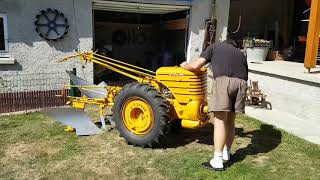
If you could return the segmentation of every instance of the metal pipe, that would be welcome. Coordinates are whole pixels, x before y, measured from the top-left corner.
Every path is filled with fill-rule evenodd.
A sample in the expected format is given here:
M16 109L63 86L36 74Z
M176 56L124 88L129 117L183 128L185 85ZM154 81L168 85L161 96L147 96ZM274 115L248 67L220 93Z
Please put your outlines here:
M147 76L148 77L155 78L155 76L136 70L132 69L129 68L115 63L109 62L105 60L95 57L93 57L94 61L95 59L97 63L98 62L101 61L102 62L106 65L110 65L108 66L111 67L118 69L117 70L114 71L118 72L122 70L121 69L125 70L130 72L135 73L139 75ZM90 58L93 58L89 56L87 56ZM127 72L126 75L128 74ZM85 54L84 56L86 56ZM101 65L103 65L102 63ZM119 69L117 68L121 68Z
M112 58L103 56L99 54L94 53L93 55L96 56L100 56L98 57L104 58L117 63L125 65L131 67L145 71L150 73L154 74L156 73L147 69L142 68L134 65L123 62Z

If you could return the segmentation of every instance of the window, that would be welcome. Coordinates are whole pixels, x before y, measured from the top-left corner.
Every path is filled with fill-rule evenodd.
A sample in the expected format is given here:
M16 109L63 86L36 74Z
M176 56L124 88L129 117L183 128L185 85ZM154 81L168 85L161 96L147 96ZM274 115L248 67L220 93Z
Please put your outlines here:
M8 52L8 40L7 23L7 18L6 14L0 13L0 53L7 52Z
M5 64L14 64L15 62L15 60L14 59L10 57L9 53L8 40L7 20L7 15L3 13L0 13L0 65Z

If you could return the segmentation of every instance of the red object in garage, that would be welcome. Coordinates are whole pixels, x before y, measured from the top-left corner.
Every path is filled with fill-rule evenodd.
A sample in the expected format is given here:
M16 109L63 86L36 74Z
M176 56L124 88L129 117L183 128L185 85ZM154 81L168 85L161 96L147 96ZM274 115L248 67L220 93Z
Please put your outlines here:
M311 4L312 0L305 0L305 2L309 5L307 6L311 6Z

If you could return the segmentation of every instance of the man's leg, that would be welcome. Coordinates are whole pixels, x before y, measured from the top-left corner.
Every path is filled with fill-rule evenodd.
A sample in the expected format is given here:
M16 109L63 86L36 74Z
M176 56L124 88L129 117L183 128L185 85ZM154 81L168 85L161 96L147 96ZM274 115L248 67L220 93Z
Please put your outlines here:
M226 130L225 123L227 119L227 112L214 112L215 116L214 121L214 147L215 151L214 153L214 157L210 162L211 167L215 170L222 170L224 169L223 162L223 149L226 142Z
M226 142L226 126L225 126L227 119L227 112L215 112L214 132L214 146L215 152L220 153L222 153L224 146Z
M235 78L231 78L231 84L230 89L232 89L232 93L230 93L234 99L232 99L232 102L234 102L233 107L234 105L233 109L237 112L244 113L245 111L245 106L246 90L247 84L246 86L246 81ZM228 115L226 123L226 146L223 152L223 159L226 160L230 160L230 153L232 145L234 140L235 132L235 121L236 113L234 112L229 112Z
M209 112L213 112L215 117L214 120L214 150L215 150L213 159L210 160L209 165L209 166L215 170L222 170L224 169L223 162L223 149L225 145L226 141L226 128L225 124L227 120L227 113L233 108L231 107L230 106L230 101L228 91L229 79L230 78L222 76L224 77L220 77L216 78L212 96L212 101L210 98L209 105Z
M227 116L226 125L225 123L226 133L226 144L223 150L223 160L227 161L230 160L231 148L234 140L235 132L235 121L236 113L234 112L228 112Z
M228 112L226 124L226 146L228 150L230 150L232 146L234 140L235 132L235 121L236 113L234 112Z

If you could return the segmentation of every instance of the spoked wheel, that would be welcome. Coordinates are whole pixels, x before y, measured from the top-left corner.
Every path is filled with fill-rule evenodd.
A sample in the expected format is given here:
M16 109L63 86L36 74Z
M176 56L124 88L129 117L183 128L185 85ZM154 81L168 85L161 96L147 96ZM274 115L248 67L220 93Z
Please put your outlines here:
M124 104L121 110L122 114L123 122L127 129L136 135L143 135L141 136L148 134L152 129L154 125L154 115L153 111L151 107L147 102L147 101L139 97L132 97L127 100Z
M131 144L143 147L151 147L156 144L159 144L161 138L165 136L169 129L169 107L167 102L165 98L155 89L149 85L136 83L132 83L125 86L115 99L115 103L113 107L113 111L116 127L119 131L121 136L123 136L129 144Z

